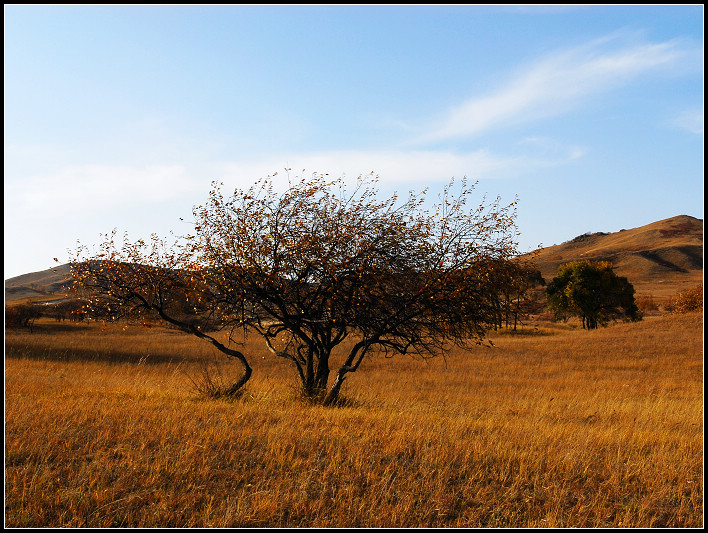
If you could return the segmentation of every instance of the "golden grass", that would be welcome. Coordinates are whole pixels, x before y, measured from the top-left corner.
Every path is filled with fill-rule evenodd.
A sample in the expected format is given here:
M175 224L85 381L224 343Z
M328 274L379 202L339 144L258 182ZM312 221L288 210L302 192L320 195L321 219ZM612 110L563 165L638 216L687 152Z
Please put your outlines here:
M6 476L6 525L17 527L243 527L247 526L372 527L703 527L702 314L657 317L589 332L567 327L547 327L538 335L493 335L495 348L453 349L447 358L424 362L405 357L369 359L344 385L347 407L321 408L298 399L294 372L253 341L247 341L255 372L245 395L235 402L198 398L188 376L197 374L203 361L223 361L202 341L161 329L78 326L32 334L6 333ZM225 361L222 371L238 373L238 365Z

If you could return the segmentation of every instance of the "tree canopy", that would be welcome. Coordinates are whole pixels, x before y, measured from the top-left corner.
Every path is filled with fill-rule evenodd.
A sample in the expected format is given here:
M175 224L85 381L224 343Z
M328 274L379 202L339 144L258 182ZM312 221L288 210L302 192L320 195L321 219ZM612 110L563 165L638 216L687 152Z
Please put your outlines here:
M73 269L76 285L89 290L93 303L100 303L119 315L147 312L207 341L243 364L243 377L232 387L235 393L252 375L247 356L238 349L236 331L247 330L260 335L270 352L293 365L305 394L320 398L325 405L335 402L345 378L372 352L433 357L443 354L450 343L482 342L487 329L498 321L493 270L516 254L515 202L503 207L499 200L470 208L466 205L475 187L465 182L448 184L433 207L425 208L425 193L411 194L401 202L396 195L380 200L375 176L359 178L351 191L343 179L330 180L324 175L291 182L285 192L277 192L271 177L225 198L219 184L214 184L206 204L194 207L194 231L169 245L159 238L131 243L127 238L119 245L114 231L93 254L86 247L79 248ZM354 340L330 383L330 356L335 348L350 338ZM213 332L218 330L230 333L223 343Z
M600 325L606 325L609 321L624 318L632 320L639 320L641 316L634 299L634 288L625 277L620 277L614 272L612 263L607 261L577 261L563 264L558 268L557 275L547 287L546 291L549 307L556 312L556 316L573 315L581 317L583 328L595 329Z

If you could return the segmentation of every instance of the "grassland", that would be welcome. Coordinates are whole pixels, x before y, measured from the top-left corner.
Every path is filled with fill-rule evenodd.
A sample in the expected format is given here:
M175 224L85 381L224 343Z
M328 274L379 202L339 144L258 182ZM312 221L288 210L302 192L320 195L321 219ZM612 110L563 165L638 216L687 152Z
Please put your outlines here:
M293 370L272 359L254 338L245 340L255 369L246 394L235 402L198 397L192 383L206 363L218 362L225 378L239 369L214 354L204 342L159 328L44 324L32 334L6 331L5 386L5 521L10 527L247 527L307 526L312 527L703 527L703 314L649 316L641 323L617 325L591 332L567 326L549 327L524 335L493 333L494 348L452 349L448 357L427 362L405 358L372 358L344 384L345 407L323 408L298 399Z

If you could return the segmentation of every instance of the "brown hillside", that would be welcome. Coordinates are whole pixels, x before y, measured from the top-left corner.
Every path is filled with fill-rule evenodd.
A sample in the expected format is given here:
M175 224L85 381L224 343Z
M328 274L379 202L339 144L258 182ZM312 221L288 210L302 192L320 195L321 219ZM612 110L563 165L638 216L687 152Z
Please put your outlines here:
M550 282L561 264L577 260L605 260L613 263L618 274L626 277L634 286L638 297L651 295L660 300L670 297L681 291L692 287L702 281L703 257L703 221L690 216L681 215L633 229L610 233L584 234L564 243L539 250L536 262L544 278Z
M71 286L70 264L65 264L43 271L25 274L5 280L5 298L6 302L29 298L33 299L44 298L67 292Z

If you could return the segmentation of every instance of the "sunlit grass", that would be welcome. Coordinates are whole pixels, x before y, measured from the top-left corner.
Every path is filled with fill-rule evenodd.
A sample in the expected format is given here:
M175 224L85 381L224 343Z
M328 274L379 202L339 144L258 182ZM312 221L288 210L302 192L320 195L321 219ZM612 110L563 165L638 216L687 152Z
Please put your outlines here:
M547 328L544 335L493 334L494 348L453 349L446 358L425 362L405 357L373 357L348 379L343 390L345 407L325 408L300 400L294 370L270 356L254 338L246 343L255 371L244 396L234 401L206 399L197 394L189 377L198 374L204 363L223 363L222 374L237 376L240 368L217 355L202 341L157 328L86 327L29 334L6 333L6 526L240 527L247 526L374 527L703 527L702 315L658 317L590 332L558 327Z

